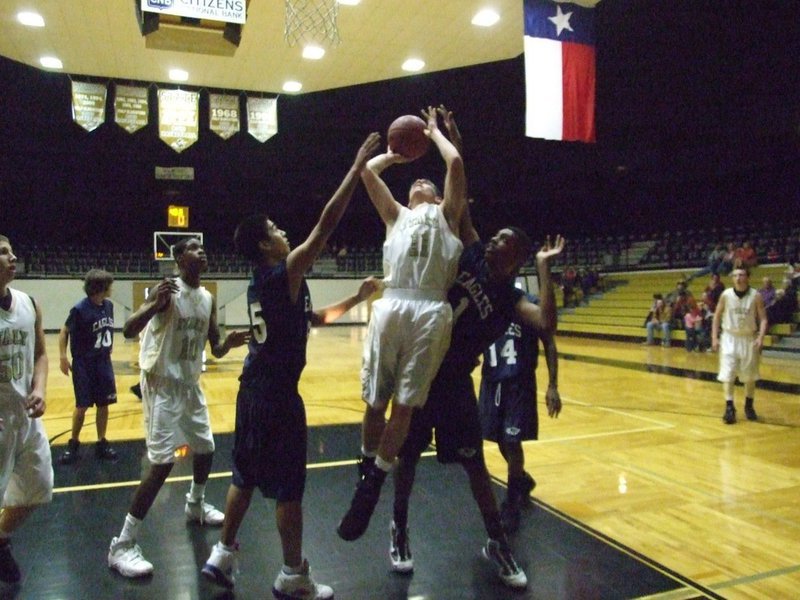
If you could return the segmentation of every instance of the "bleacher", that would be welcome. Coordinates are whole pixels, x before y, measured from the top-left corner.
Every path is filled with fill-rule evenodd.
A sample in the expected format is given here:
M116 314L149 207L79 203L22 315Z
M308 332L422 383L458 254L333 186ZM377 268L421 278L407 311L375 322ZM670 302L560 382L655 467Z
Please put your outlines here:
M605 280L606 291L586 297L579 307L571 308L562 308L559 315L558 334L576 335L642 342L646 335L644 323L653 301L653 293L661 293L665 295L674 289L677 281L691 272L676 270L667 271L631 272L606 275ZM800 315L795 315L795 323L770 325L764 346L771 346L777 343L781 336L791 335L798 327ZM780 282L786 265L768 265L755 268L751 273L750 284L758 287L762 277L767 276ZM696 298L700 297L709 277L703 276L692 281L688 288ZM686 338L683 329L673 329L671 337L674 344L682 343Z

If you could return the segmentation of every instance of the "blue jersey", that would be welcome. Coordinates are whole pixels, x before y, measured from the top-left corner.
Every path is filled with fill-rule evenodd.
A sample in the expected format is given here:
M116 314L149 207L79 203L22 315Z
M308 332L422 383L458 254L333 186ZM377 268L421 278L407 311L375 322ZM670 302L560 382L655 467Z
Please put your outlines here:
M484 351L482 373L482 379L493 382L497 382L516 378L521 375L528 378L533 378L538 361L538 337L535 331L530 327L513 321L504 334L495 341L489 348ZM529 299L534 303L538 303L536 298L529 295Z
M80 301L71 309L65 324L69 332L70 348L73 359L92 358L103 356L110 356L113 343L113 329L114 325L113 312L113 303L105 298L100 305L95 304L87 297Z
M515 306L524 293L514 286L512 282L495 282L489 279L489 270L484 253L484 245L480 242L475 242L465 249L460 258L458 274L454 283L448 291L448 299L453 309L454 322L450 347L444 359L440 372L446 370L450 372L457 371L469 373L473 370L481 353L507 329L515 314Z
M277 380L289 386L296 387L306 362L306 348L311 319L312 307L308 286L303 278L297 301L293 303L289 296L288 273L285 260L272 268L262 266L255 269L247 290L248 311L252 335L241 379L246 380L268 377L272 382Z

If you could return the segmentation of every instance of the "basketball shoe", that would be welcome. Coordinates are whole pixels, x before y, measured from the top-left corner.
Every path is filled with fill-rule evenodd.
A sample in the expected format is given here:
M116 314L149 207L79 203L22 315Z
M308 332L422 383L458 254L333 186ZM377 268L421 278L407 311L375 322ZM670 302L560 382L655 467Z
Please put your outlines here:
M186 496L185 513L188 522L199 522L201 525L218 526L224 522L224 514L212 505L204 502L203 498L198 501L192 500L190 495L187 492Z
M392 570L399 573L411 573L413 570L413 559L410 548L408 527L398 528L393 520L390 526L390 558L392 566Z
M117 537L114 537L111 542L108 554L108 563L109 567L116 570L124 576L130 578L147 576L153 573L153 565L143 557L140 546L132 540L124 541L119 541Z
M380 496L381 488L386 476L386 472L373 466L362 480L357 484L355 493L348 511L342 519L337 528L338 536L347 541L353 541L361 537L366 530Z
M234 588L235 576L238 571L238 544L234 546L233 550L226 548L221 542L217 542L212 549L211 554L203 567L202 566L201 572L206 578L223 587L230 589Z
M524 572L517 564L512 554L507 542L495 540L490 538L482 550L483 556L493 564L499 577L503 583L509 587L517 589L521 589L527 587L527 578Z
M334 593L331 587L315 583L310 575L310 569L307 560L304 560L301 572L297 574L287 574L281 569L274 583L273 590L273 596L279 600L329 600L334 598Z
M744 409L747 420L753 421L757 421L757 415L754 409L753 404L753 398L746 398L745 405Z
M102 438L95 446L95 455L98 459L110 461L116 461L118 458L118 454L110 445L106 438Z
M725 412L723 416L723 421L727 424L736 424L736 411L733 405L727 404Z
M79 457L80 441L71 438L68 442L67 447L63 453L59 457L57 462L61 465L70 465L75 463Z

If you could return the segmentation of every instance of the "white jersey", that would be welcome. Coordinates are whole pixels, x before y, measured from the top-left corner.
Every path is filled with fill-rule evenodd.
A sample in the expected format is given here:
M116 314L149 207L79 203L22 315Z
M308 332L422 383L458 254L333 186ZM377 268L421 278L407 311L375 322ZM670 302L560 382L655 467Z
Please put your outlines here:
M141 369L148 373L175 380L191 385L198 381L202 368L202 354L206 344L213 299L211 294L203 287L193 288L178 277L177 282L179 291L172 296L170 304L164 312L156 314L148 323L142 335L139 359Z
M387 288L418 290L433 290L446 292L454 281L463 245L460 240L451 230L439 205L424 203L411 210L403 205L400 209L397 219L389 229L383 247L384 282Z
M12 298L9 312L0 308L0 403L12 402L16 403L25 401L32 388L34 361L36 311L32 299L25 293L9 288Z
M724 308L721 319L721 325L723 332L730 334L739 336L744 335L750 336L755 335L757 327L755 300L757 295L757 291L751 287L747 291L743 297L739 298L736 294L734 288L728 288L722 294L720 299L724 298Z

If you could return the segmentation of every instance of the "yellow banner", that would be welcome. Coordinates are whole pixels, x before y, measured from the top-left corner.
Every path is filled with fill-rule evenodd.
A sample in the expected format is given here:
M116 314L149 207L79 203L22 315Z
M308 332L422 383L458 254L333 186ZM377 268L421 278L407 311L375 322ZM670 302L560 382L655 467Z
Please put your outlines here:
M181 152L193 144L198 140L199 130L198 110L199 102L199 93L179 90L158 90L159 136L163 141L177 152Z
M129 133L133 133L148 124L148 91L146 87L135 87L120 85L115 85L115 98L114 102L115 122Z
M248 132L255 138L261 142L265 142L278 132L277 113L277 98L247 98L248 124Z
M234 95L212 94L209 94L209 125L210 129L222 138L226 140L240 131L240 120L239 97Z
M105 122L105 109L107 90L105 84L100 84L72 81L72 109L73 119L78 125L91 132Z

